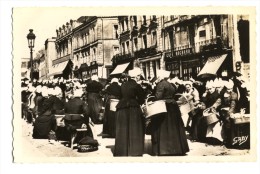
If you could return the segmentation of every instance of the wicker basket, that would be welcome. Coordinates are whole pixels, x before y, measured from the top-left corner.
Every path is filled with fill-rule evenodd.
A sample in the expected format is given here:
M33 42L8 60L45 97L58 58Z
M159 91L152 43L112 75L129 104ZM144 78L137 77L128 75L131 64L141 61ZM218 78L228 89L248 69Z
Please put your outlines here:
M57 126L60 127L65 127L65 124L64 119L65 115L55 115L56 121Z
M239 113L235 114L232 114L231 117L232 121L233 119L234 124L238 124L249 123L250 121L250 115L248 114L244 114L242 115Z
M216 112L212 112L211 109L207 108L209 109L205 109L203 112L203 115L206 121L207 125L208 125L218 122L219 120L217 116Z
M119 101L118 99L110 99L110 110L112 111L116 111L116 107Z
M156 115L161 113L165 113L167 112L166 105L164 100L160 100L152 102L148 102L149 99L154 98L154 96L150 96L146 99L145 104L142 108L146 118L149 118Z

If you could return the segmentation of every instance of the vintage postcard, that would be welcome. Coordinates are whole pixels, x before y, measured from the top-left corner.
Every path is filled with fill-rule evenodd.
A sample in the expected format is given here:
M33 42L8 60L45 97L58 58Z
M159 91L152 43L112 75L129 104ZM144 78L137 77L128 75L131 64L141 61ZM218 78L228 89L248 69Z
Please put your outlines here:
M255 162L257 157L256 92L256 7L157 7L18 7L12 10L13 56L13 147L14 163L43 163L60 162L67 163L82 162L86 163L115 162Z

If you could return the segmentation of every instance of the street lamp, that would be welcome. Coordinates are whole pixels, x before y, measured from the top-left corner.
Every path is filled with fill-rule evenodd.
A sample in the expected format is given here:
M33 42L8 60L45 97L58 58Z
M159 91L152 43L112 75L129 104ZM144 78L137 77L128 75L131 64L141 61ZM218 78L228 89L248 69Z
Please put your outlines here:
M31 68L30 77L32 83L33 80L33 72L32 74L33 70L33 51L35 39L36 37L34 33L33 34L33 29L29 29L29 34L27 34L28 46L30 49L30 58Z

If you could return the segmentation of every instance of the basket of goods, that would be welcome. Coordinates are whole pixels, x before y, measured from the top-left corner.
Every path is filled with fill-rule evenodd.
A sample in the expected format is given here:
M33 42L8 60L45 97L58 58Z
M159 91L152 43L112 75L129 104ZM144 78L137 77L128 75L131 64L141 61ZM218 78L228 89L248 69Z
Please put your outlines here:
M148 96L148 97L145 102L145 105L142 106L142 109L146 118L152 118L150 117L154 116L158 114L165 113L167 112L166 105L164 100L151 101L151 99L153 99L156 97L152 96Z
M216 109L208 108L203 111L203 115L206 121L207 125L209 125L215 123L219 121L219 119L215 110Z
M55 115L56 121L57 126L60 127L65 127L65 124L64 119L65 115Z
M250 121L250 115L248 114L234 113L235 114L231 114L230 117L233 121L235 125L236 124L249 123Z
M189 101L188 96L181 94L177 94L175 95L180 95L179 100L178 98L178 103L180 103L179 106L180 111L182 116L188 114L192 109L191 105Z
M110 110L112 111L116 111L116 107L119 101L118 99L110 99Z

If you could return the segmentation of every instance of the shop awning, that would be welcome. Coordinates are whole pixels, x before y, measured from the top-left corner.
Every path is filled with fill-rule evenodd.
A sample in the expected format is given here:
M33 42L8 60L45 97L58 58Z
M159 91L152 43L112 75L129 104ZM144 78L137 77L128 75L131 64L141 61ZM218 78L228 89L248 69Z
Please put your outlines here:
M124 72L130 63L129 61L128 63L117 65L116 67L110 75L119 74Z
M210 74L215 75L227 56L227 54L222 54L224 55L209 57L206 63L202 69L199 73L198 76L200 76L206 74Z
M69 60L67 61L65 61L63 62L52 66L51 69L49 76L52 76L62 74L67 65Z

